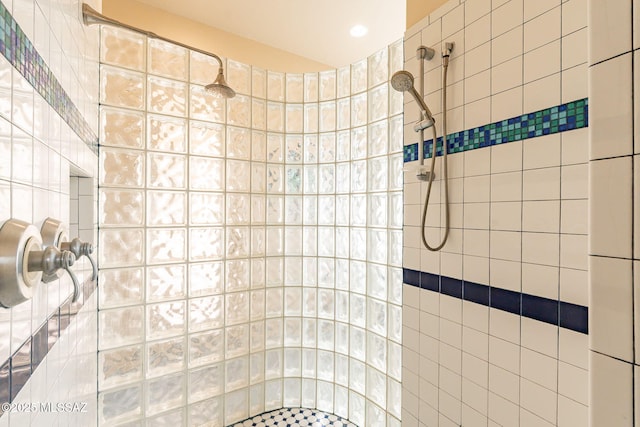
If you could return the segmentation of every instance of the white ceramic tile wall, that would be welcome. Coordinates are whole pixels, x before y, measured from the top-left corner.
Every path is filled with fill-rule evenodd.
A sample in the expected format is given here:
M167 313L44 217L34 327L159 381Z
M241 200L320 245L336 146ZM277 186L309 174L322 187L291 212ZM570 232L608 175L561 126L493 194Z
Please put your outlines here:
M587 269L588 130L582 129L449 155L449 187L451 206L451 234L442 252L432 253L423 248L418 236L426 184L418 182L412 173L405 173L404 267L556 300L588 306ZM404 285L403 426L493 425L587 425L579 422L588 418L588 398L585 394L588 378L588 335L411 286ZM447 94L462 99L460 116L449 104L448 134L587 97L586 72L587 0L510 1L453 0L405 33L405 69L417 73L416 47L423 44L440 51L445 42L455 40L449 73L461 76L459 84L450 81ZM442 121L439 59L426 64L426 100L434 110L440 134ZM427 237L435 241L442 235L442 215L427 215ZM441 179L436 179L429 210L444 212L444 192ZM405 114L405 145L416 143L416 135L411 128L417 114ZM452 22L464 22L464 38L447 29ZM406 111L412 111L414 100L405 96ZM438 157L436 173L442 168Z
M1 222L12 217L32 223L39 227L48 216L70 223L72 217L70 175L96 176L97 172L97 157L5 58L0 57L0 67L2 100L0 110L0 212ZM2 2L26 34L91 128L97 134L98 113L97 98L98 89L97 58L98 34L95 28L85 28L79 14L81 2L12 0ZM83 402L87 404L85 413L4 413L0 419L0 426L41 425L46 422L63 425L93 425L97 417L97 389L94 378L97 367L96 349L97 335L95 292L35 371L15 400L22 403L43 402ZM60 280L40 287L32 300L0 313L0 329L4 338L0 347L0 359L4 361L68 298L71 290L70 280L65 276ZM90 204L84 226L88 231L96 221L94 210ZM80 261L74 268L82 281L87 264ZM81 195L95 194L95 184L84 189ZM102 2L93 0L87 2L100 11ZM82 234L90 241L96 242L92 232Z
M640 324L637 306L640 280L639 268L638 231L640 170L638 166L638 130L639 98L634 90L638 89L637 64L637 43L640 27L638 20L637 1L630 0L607 4L590 0L589 5L589 80L590 112L589 213L589 262L590 298L592 302L590 346L590 409L591 425L612 424L639 425L638 412L638 342L635 337ZM607 49L606 41L615 41L614 49Z

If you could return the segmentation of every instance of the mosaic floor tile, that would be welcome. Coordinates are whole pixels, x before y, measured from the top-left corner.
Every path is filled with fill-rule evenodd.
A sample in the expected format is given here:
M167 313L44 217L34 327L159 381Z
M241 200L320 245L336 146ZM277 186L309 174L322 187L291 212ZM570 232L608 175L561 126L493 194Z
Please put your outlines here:
M277 427L295 427L299 426L314 427L330 426L339 427L358 427L347 420L335 415L312 409L298 408L283 408L255 416L243 421L231 425L228 427L266 427L270 426Z

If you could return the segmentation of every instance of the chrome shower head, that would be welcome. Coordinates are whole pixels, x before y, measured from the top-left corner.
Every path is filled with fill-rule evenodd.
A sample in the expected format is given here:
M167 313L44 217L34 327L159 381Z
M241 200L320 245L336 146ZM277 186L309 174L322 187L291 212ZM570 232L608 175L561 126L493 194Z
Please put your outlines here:
M414 86L414 77L409 71L401 70L394 73L391 79L391 84L394 89L401 92L408 91L415 99L428 122L421 126L424 128L432 126L435 122L432 114L422 97L416 90Z
M206 90L211 92L224 98L233 98L236 94L234 90L226 83L223 72L223 68L220 67L216 78L214 82L204 87Z

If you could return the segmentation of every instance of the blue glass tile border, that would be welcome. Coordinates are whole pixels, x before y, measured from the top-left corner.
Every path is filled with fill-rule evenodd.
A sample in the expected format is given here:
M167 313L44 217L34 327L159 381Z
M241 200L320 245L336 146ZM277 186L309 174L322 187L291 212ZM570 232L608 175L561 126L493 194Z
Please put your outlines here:
M447 136L448 154L452 154L465 151L557 133L581 128L588 127L588 97L530 113L477 127L450 134ZM404 146L403 157L405 163L418 160L418 143ZM424 158L430 158L433 150L433 139L424 141ZM438 145L437 156L442 156L442 137L438 137Z
M0 365L0 404L13 402L34 371L40 364L64 331L70 324L97 287L97 281L87 280L82 286L82 291L80 297L76 303L72 303L71 296L57 309L47 319L33 334L25 340L18 350ZM0 407L0 417L4 414Z
M7 59L61 117L87 146L96 154L98 154L98 139L87 122L37 50L25 34L4 4L0 1L0 53Z
M493 308L554 325L588 335L588 307L561 301L513 291L439 275L403 268L403 282L408 285L431 291L440 293Z

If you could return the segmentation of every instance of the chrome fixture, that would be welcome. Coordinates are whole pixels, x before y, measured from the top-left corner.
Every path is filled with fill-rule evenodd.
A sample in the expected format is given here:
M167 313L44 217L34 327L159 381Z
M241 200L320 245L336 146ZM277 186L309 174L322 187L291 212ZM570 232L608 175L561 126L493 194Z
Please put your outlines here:
M5 222L0 229L0 306L11 307L19 304L32 298L35 286L41 282L44 275L55 275L59 269L63 269L68 272L73 282L74 287L73 302L77 300L79 293L79 282L70 267L75 263L75 255L68 251L61 251L54 247L50 246L44 249L42 238L36 227L21 220L11 219Z
M97 280L98 272L97 263L91 255L94 251L94 246L90 243L81 241L78 237L69 241L67 228L63 225L61 221L51 218L47 218L44 222L41 231L44 246L52 246L57 248L62 251L69 251L75 255L76 260L83 256L87 257L92 266L92 274L91 281ZM43 278L43 282L51 282L60 276L45 276Z
M435 247L430 246L426 239L425 232L426 218L433 181L435 177L434 173L437 150L437 133L433 116L424 100L424 61L433 58L435 51L430 48L422 46L418 47L416 54L420 66L419 70L420 84L419 91L415 89L413 76L410 72L403 70L398 71L392 76L391 85L395 90L410 93L416 101L421 110L420 120L414 126L414 130L420 134L418 149L419 165L417 171L417 179L428 182L421 223L421 235L423 244L428 250L437 251L443 248L447 240L450 227L449 220L450 216L449 208L447 154L448 148L446 126L447 105L446 101L447 75L449 60L454 44L447 42L442 54L443 62L442 106L443 114L442 122L443 142L443 154L442 158L443 164L443 173L445 204L445 232L442 241ZM433 128L433 145L430 171L424 167L424 129Z
M205 89L224 98L234 98L235 92L226 82L224 76L222 59L217 55L176 41L171 39L160 36L150 31L143 30L139 28L126 24L101 14L84 2L82 5L83 20L84 24L88 26L94 24L104 24L116 26L130 30L144 35L149 38L156 39L168 42L211 57L217 60L219 67L217 76L214 82L205 86Z

